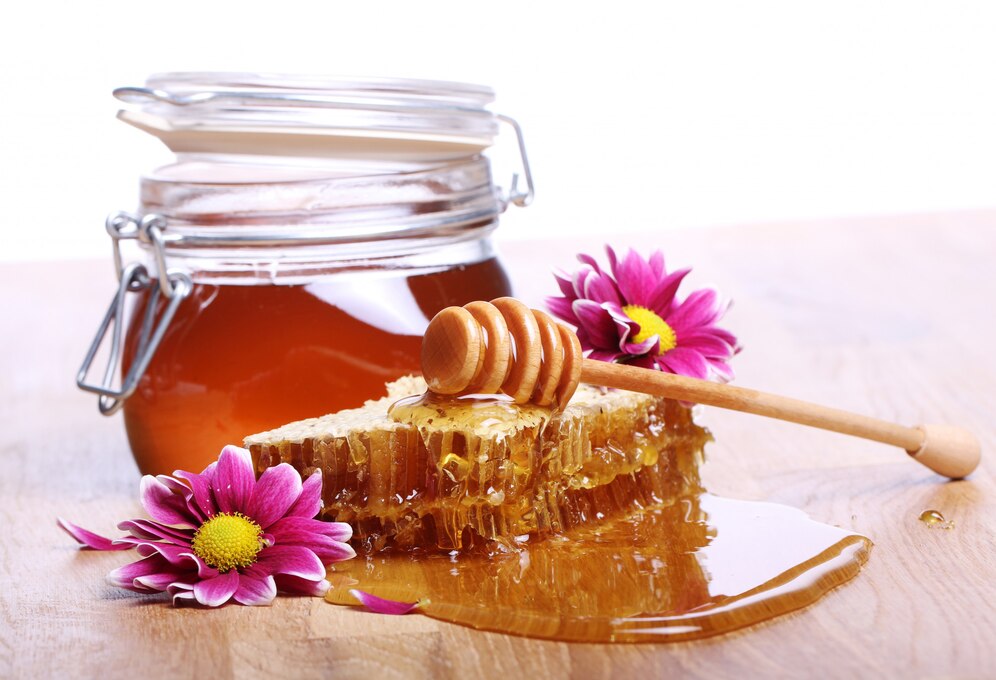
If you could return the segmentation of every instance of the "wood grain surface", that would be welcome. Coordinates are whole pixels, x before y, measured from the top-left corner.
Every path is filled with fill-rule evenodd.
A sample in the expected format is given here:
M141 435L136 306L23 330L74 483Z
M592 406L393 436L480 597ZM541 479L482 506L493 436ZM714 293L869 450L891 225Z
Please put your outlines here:
M71 677L227 678L234 677L664 677L996 677L996 512L993 451L996 440L996 320L996 210L931 215L661 233L658 239L612 237L615 246L664 247L670 267L693 265L692 285L714 284L736 300L726 325L739 335L745 349L735 361L739 383L903 423L948 422L971 428L982 440L983 464L967 481L946 482L891 447L780 422L706 407L699 417L717 439L707 449L706 486L717 495L774 501L801 508L816 519L864 533L876 543L860 576L805 610L740 632L699 642L637 645L566 644L484 633L418 616L384 617L307 598L280 598L270 608L172 609L164 599L123 592L106 585L103 575L128 559L127 554L83 552L54 525L57 515L110 534L118 520L142 515L137 496L139 476L129 454L121 420L99 416L94 397L76 391L73 376L114 287L111 262L0 265L0 395L0 494L0 578L0 678ZM556 290L549 268L573 268L573 252L600 249L599 242L508 244L503 250L520 298L535 307ZM917 520L925 509L937 509L956 524L953 530L931 528Z

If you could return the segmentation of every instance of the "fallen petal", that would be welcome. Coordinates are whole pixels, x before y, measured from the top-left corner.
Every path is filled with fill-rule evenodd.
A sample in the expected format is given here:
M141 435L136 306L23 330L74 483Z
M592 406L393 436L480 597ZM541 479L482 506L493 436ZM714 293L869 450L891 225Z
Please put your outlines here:
M349 589L350 594L368 609L376 613L392 615L404 615L414 610L419 606L419 602L406 602L396 601L378 597L369 593L356 589Z
M134 546L128 543L120 543L84 529L61 518L57 518L58 525L78 542L87 548L95 550L106 551L131 550Z

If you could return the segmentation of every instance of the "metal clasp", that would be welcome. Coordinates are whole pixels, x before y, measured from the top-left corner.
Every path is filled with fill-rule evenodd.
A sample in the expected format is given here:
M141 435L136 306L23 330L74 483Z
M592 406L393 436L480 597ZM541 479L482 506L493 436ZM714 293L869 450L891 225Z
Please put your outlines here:
M139 219L125 212L118 212L109 215L105 223L105 228L112 239L114 262L119 281L123 278L123 262L120 244L122 240L135 239L150 246L156 262L160 289L167 298L172 299L174 292L174 286L171 281L166 263L163 232L166 226L165 218L156 214L149 214Z
M520 159L521 168L526 186L524 191L519 188L520 173L513 173L511 186L507 197L503 197L506 204L510 202L520 207L526 207L531 203L534 197L534 186L521 127L513 118L502 114L496 114L496 118L501 122L508 124L513 130L516 137Z
M119 280L119 286L78 373L76 381L79 388L99 395L98 406L103 415L112 415L135 390L164 335L179 305L193 289L193 282L186 273L166 268L162 231L166 223L160 215L149 215L140 220L126 213L115 213L108 217L105 226L113 241L114 262ZM136 293L150 290L132 363L119 388L113 388L115 376L121 363L124 335L126 298L129 292ZM159 275L154 279L143 264L135 262L124 266L121 253L120 240L136 239L151 245ZM97 384L87 383L87 376L98 352L112 326L109 358L101 381ZM168 300L157 324L155 320L160 307L157 293L161 293Z

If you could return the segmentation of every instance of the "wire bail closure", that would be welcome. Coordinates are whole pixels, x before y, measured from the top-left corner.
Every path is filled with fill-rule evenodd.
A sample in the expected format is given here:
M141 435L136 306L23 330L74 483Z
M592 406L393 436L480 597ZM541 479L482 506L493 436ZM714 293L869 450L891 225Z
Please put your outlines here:
M179 305L192 292L193 282L185 272L166 268L162 231L166 221L159 215L147 215L140 220L127 213L119 212L108 216L105 226L112 239L114 262L119 281L119 285L77 375L77 386L81 389L98 394L98 408L103 415L112 415L120 409L124 401L134 392L162 339ZM115 375L121 362L123 345L127 294L141 292L147 289L151 289L144 313L134 359L118 390L113 387ZM119 241L135 239L151 245L159 275L154 279L143 264L134 262L124 265ZM109 357L100 383L87 383L87 377L95 358L112 326ZM157 312L160 308L157 292L162 294L167 302L156 324Z
M526 150L523 133L519 124L512 117L502 114L495 114L496 119L510 126L515 134L521 164L521 168L526 186L525 191L519 190L519 173L513 173L508 196L503 198L505 205L512 203L519 207L527 207L532 201L535 195L533 180Z

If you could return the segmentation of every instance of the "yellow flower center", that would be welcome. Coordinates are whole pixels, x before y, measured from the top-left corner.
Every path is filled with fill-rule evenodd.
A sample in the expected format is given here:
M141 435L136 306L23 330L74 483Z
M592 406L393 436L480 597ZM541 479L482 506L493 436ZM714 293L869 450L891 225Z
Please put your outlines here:
M219 513L200 526L195 533L192 542L193 552L208 565L223 573L237 567L247 567L254 563L257 555L263 547L262 530L259 525L240 513Z
M640 343L655 335L659 337L660 344L659 355L677 347L677 339L674 331L658 314L644 307L636 305L626 305L621 309L625 314L639 325L640 331L630 340L635 343Z

